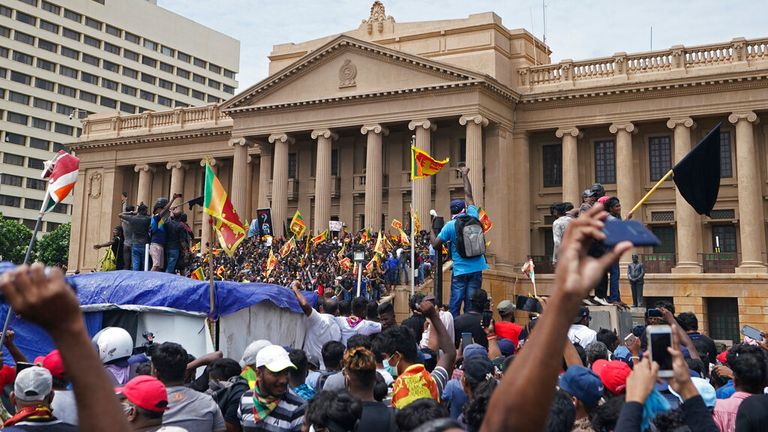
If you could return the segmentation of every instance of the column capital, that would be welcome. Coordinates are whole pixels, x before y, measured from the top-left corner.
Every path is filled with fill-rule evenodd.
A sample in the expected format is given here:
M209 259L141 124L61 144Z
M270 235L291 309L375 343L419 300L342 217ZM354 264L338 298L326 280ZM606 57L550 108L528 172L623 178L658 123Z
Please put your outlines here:
M742 120L746 120L748 122L757 124L760 121L755 112L751 111L746 111L744 112L735 112L729 115L728 119L730 123L735 124Z
M205 167L206 165L207 160L212 168L213 167L216 166L217 162L218 161L214 158L205 158L207 159L202 159L200 162L200 166Z
M294 142L295 140L291 137L285 133L277 133L269 136L268 139L269 143L273 144L278 141L284 143L290 144Z
M233 138L228 141L228 146L233 147L238 146L236 145L242 146L247 148L253 146L254 142L244 137L236 137L238 138Z
M555 134L557 138L562 138L566 135L569 135L573 137L578 137L580 133L580 131L577 127L573 126L574 127L570 127L560 128L556 130Z
M184 163L180 161L171 161L173 162L168 162L166 165L166 169L186 169L187 167L188 166Z
M154 167L153 167L148 164L139 164L134 167L134 172L138 173L142 171L147 172L154 172Z
M389 129L384 126L380 124L369 124L361 126L361 133L366 136L370 132L377 134L382 134L386 137L389 133Z
M678 126L682 126L686 128L695 128L696 124L694 120L690 117L683 117L679 118L670 118L666 124L668 128L673 129Z
M638 133L638 128L634 124L630 122L624 123L614 123L609 126L610 133L615 134L620 131L624 131L628 133Z
M419 119L411 121L408 125L409 130L415 130L420 127L432 131L436 130L436 126L431 120L427 119Z
M338 134L335 133L329 129L325 128L327 129L316 129L311 132L311 138L313 139L317 139L321 137L328 139L334 140L338 139Z
M467 115L462 115L459 119L460 125L464 126L471 122L484 127L488 126L489 122L487 118L479 114L469 114Z

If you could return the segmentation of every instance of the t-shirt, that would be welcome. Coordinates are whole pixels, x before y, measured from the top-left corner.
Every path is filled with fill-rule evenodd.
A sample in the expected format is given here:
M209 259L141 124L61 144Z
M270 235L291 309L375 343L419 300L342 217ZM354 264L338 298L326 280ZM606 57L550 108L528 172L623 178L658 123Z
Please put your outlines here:
M462 333L471 333L473 338L474 342L481 345L487 349L488 347L487 335L482 327L482 314L473 312L469 312L459 316L454 320L455 336L455 343L458 348L462 338Z
M74 392L70 390L56 390L51 406L54 416L65 423L75 425L79 425L77 407Z
M183 229L179 223L179 222L170 219L165 222L164 227L166 235L165 242L165 249L180 249L181 245L180 244L182 234L184 234Z
M381 332L381 324L379 323L363 319L355 320L350 317L335 317L341 331L341 342L346 346L348 339L356 334L367 336Z
M363 405L362 414L356 430L367 432L393 432L398 430L395 420L395 411L391 408L380 402L370 401L363 401L362 404Z
M131 239L129 244L136 245L141 245L149 243L150 239L149 235L150 223L150 217L143 215L126 215L121 216L126 222L126 230L124 233L125 237Z
M448 406L450 416L457 420L462 413L465 405L469 400L459 379L451 379L446 385L441 396L443 403Z
M244 378L237 376L227 380L232 383L229 387L220 390L213 394L213 398L217 403L226 423L238 425L240 422L238 415L238 411L241 398L244 393L249 390L248 383Z
M454 320L453 316L450 312L439 310L439 317L449 335L454 334ZM430 331L432 330L431 327L428 329L423 331L419 345L420 348L428 348Z
M164 245L166 241L166 219L157 215L153 215L151 218L151 243L155 243L157 244Z
M417 337L423 333L426 320L425 316L415 314L410 317L404 320L401 324L406 327L410 329L414 336Z
M482 271L488 268L485 258L485 256L481 256L470 258L464 258L458 252L456 239L455 216L454 219L446 223L437 237L444 243L450 243L451 253L453 264L453 275L462 275ZM472 217L479 219L478 208L473 205L468 206L466 214Z
M182 386L167 387L169 409L164 413L163 420L163 425L168 426L177 426L185 428L190 432L201 432L222 431L226 430L224 419L218 406L211 396Z
M494 328L495 334L500 338L511 340L516 348L518 345L520 333L522 332L523 328L521 325L511 322L502 321L494 323Z
M341 391L346 389L346 385L345 378L342 372L337 372L327 377L322 389L320 390L337 391ZM387 384L388 385L394 382L394 380L391 375L385 371L382 373L377 370L377 373L382 376ZM389 377L389 381L387 381L387 376Z
M11 427L2 429L4 431L34 431L57 432L76 432L80 430L77 426L66 423L55 417L49 417L51 418L33 419L26 419L17 423Z
M430 373L427 372L423 364L413 364L406 369L403 373L398 376L393 385L392 396L392 405L400 409L414 401L423 398L431 398L440 403L440 397L449 378L447 371L443 367L438 366Z
M322 348L324 344L330 341L341 341L341 330L334 316L327 314L322 314L313 309L310 315L305 321L306 331L307 331L304 342L304 350L307 354L311 355L320 360L320 365L321 369L326 368L322 359Z
M304 421L304 415L307 404L305 400L290 390L286 393L279 402L277 407L263 420L258 423L254 422L254 417L253 413L254 407L254 394L253 390L249 390L242 395L238 415L244 432L253 432L257 431L278 432L284 431L295 432L300 432Z

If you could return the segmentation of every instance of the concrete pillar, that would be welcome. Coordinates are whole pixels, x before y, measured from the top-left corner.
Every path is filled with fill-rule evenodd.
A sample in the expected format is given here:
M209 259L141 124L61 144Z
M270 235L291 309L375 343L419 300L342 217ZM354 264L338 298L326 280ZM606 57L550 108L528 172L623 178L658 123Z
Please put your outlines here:
M578 141L578 137L581 131L576 127L569 127L567 128L561 128L556 131L557 138L562 138L562 199L564 202L569 201L576 205L581 202L581 193L582 189L579 180Z
M207 243L208 244L212 242L212 231L210 221L210 216L203 211L201 225L201 253L204 253L208 251ZM207 160L209 164L215 175L218 175L218 168L216 159L212 158L208 160L204 159L200 161L200 165L205 168ZM205 182L205 170L203 173L203 189Z
M317 149L315 179L315 204L313 222L313 229L315 233L319 233L328 228L328 222L330 219L331 199L331 183L332 141L338 139L338 136L329 129L319 129L311 132L312 139L317 139Z
M272 196L272 214L273 226L277 237L284 237L284 232L288 229L286 220L288 215L287 213L288 201L288 149L290 144L295 141L285 133L276 134L270 135L268 139L270 143L274 144L273 169Z
M509 246L516 242L510 227L511 220L509 211L510 205L513 201L518 201L513 197L522 192L511 182L509 169L518 162L511 158L511 132L506 126L495 124L486 129L485 154L485 179L489 181L484 208L494 225L486 235L486 240L491 242L489 251L495 255L495 268L512 272L516 269Z
M147 164L137 165L133 168L135 172L139 173L139 181L137 199L137 204L143 203L149 207L151 212L152 201L151 192L154 168Z
M381 224L383 209L383 154L382 147L383 137L389 134L388 129L380 124L370 124L362 126L361 133L367 137L366 170L365 201L365 222L368 228L378 232L382 229Z
M180 161L176 161L172 162L168 162L165 168L171 170L171 174L170 189L168 197L171 199L175 193L183 194L185 182L185 173L186 165Z
M270 184L272 164L272 152L271 145L267 143L262 143L260 147L259 170L259 185L257 202L259 208L269 208L270 206L268 196L268 192L270 189Z
M414 192L412 199L413 207L418 214L420 222L424 225L424 221L429 221L429 212L432 206L431 191L431 178L415 179ZM415 131L415 146L421 150L431 154L431 132L436 130L436 126L430 119L418 119L410 122L408 126L410 130ZM408 154L410 155L410 149Z
M638 188L635 175L632 142L632 135L638 133L638 128L632 123L629 122L625 123L615 123L610 126L609 130L612 134L616 134L615 149L616 147L616 173L617 195L621 202L625 217L631 208L636 202L635 192ZM624 254L620 260L620 268L624 269L631 259L631 254ZM640 219L639 214L633 219ZM575 206L578 206L577 202L573 202Z
M244 137L231 139L228 145L234 148L232 172L232 179L230 195L232 203L241 220L244 221L248 220L247 198L248 160L248 148L252 143Z
M676 207L675 214L676 224L677 264L672 271L676 273L698 273L703 271L698 259L698 254L701 249L701 226L699 216L677 190L675 196ZM691 131L695 126L694 120L689 117L671 119L667 121L667 127L674 130L674 159L675 163L682 159L691 149Z
M764 218L761 175L758 166L758 155L755 143L753 125L759 121L757 115L752 111L733 113L727 119L736 126L736 160L738 185L739 226L741 245L741 265L735 270L740 273L763 273L767 270L762 257L764 240L763 231Z
M466 126L466 165L470 169L469 176L473 191L474 200L477 205L483 205L484 201L484 178L483 174L485 166L483 156L483 127L488 126L488 120L480 115L477 114L473 115L465 115L459 118L459 122L462 126Z
M525 262L526 256L531 253L531 215L532 191L530 185L530 149L528 133L524 131L512 131L511 160L515 162L509 165L511 173L511 186L520 196L509 200L509 220L512 234L509 246L512 262L517 266Z

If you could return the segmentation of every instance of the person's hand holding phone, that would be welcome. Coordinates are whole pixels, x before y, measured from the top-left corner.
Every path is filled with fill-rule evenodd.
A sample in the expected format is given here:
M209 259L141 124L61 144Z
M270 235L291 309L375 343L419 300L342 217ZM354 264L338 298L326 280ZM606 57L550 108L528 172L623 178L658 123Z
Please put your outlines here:
M689 369L687 364L680 349L680 338L678 334L678 324L672 324L672 346L668 347L668 351L672 357L673 375L669 381L669 385L675 392L681 396L683 402L699 394L691 379Z

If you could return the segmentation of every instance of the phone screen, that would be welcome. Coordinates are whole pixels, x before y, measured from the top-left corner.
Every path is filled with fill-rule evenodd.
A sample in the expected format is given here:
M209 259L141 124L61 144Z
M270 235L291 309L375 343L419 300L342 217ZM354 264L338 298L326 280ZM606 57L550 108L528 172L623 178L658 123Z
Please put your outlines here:
M472 333L462 333L462 347L464 348L473 343Z
M760 343L763 339L762 332L754 327L748 326L745 325L742 329L741 333L745 336L746 336Z
M659 364L659 370L672 370L672 358L670 353L668 352L667 348L671 346L671 333L651 333L650 337L652 360Z
M482 325L485 329L486 328L490 325L493 315L492 311L484 311L482 315Z

